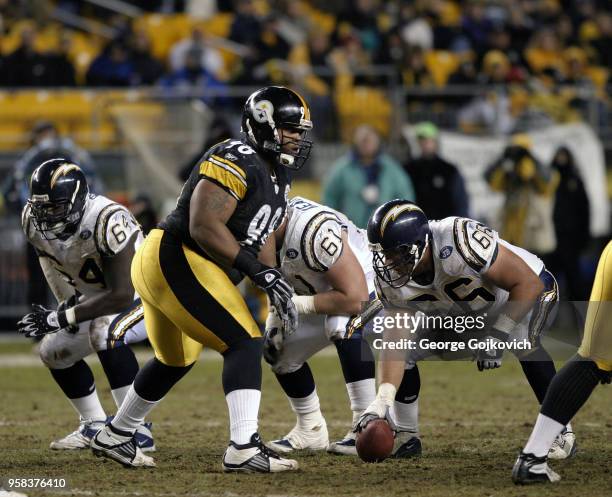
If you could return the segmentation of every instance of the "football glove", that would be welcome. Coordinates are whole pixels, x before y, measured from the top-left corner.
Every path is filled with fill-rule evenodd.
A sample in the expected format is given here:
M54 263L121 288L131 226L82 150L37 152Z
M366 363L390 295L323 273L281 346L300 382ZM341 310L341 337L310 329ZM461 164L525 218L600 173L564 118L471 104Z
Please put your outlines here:
M267 293L271 304L275 309L283 324L283 334L287 335L292 333L297 329L298 317L298 313L292 300L293 291L291 286L285 281L281 273L277 269L261 265L262 269L250 277L255 284Z
M478 369L481 372L485 370L500 368L502 364L503 349L497 348L491 349L479 349L476 354L476 361ZM496 343L500 343L502 340L492 337L491 340Z
M389 413L390 406L384 399L377 396L373 402L369 405L361 415L353 430L356 434L361 431L372 421L376 419L385 419L389 424L392 430L397 431L397 428Z
M264 359L271 365L275 365L279 358L283 347L284 336L283 333L283 322L279 317L275 309L271 308L268 315L265 328L263 350Z
M38 304L33 304L33 312L25 315L17 324L19 333L24 335L29 338L40 337L49 334L56 333L62 329L71 327L67 320L65 311L61 309L54 311L48 309Z

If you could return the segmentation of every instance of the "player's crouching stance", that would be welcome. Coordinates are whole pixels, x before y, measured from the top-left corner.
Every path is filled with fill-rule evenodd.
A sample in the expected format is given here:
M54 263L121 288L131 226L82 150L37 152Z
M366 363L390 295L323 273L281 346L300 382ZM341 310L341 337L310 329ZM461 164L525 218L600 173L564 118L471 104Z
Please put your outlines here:
M31 195L22 215L22 225L28 241L35 247L46 279L60 305L55 311L34 304L34 311L24 316L18 325L19 331L29 337L41 337L40 356L55 380L80 416L80 426L76 431L50 444L51 449L81 449L89 447L92 436L103 427L107 417L98 398L92 372L83 358L94 352L98 355L110 384L114 401L120 406L138 370L138 364L131 349L124 343L142 341L146 336L141 305L134 298L134 289L128 273L135 247L142 239L139 226L126 208L104 197L89 194L85 176L78 166L64 159L52 159L42 164L34 171L31 181ZM143 450L155 450L148 424L143 421L138 428L138 443Z
M558 372L550 385L530 437L515 463L512 473L512 479L517 484L525 484L547 482L555 482L561 479L547 464L551 448L569 420L573 418L588 399L598 383L609 384L612 378L612 292L612 242L608 242L600 258L590 299L582 342L577 354Z
M186 182L174 210L157 229L152 231L138 250L132 264L132 279L143 302L148 335L156 356L142 368L115 419L93 438L92 447L95 454L111 458L127 466L153 466L153 460L143 459L132 439L134 431L143 418L192 367L205 345L224 355L222 382L229 410L230 442L221 462L223 470L229 472L278 472L298 469L297 461L283 458L264 445L258 433L258 415L261 393L263 339L261 333L236 285L245 275L266 292L271 303L282 319L283 328L294 329L297 325L297 313L291 300L292 290L277 269L273 231L279 227L285 216L290 180L287 168L298 169L307 159L311 144L304 137L312 127L308 105L297 93L283 87L266 87L252 94L244 106L242 125L247 140L227 140L216 145L207 151Z
M378 208L368 223L368 237L373 251L378 295L386 307L427 311L432 301L441 306L453 306L460 301L460 310L467 305L470 312L487 310L488 315L498 316L487 332L491 339L507 342L529 342L533 348L523 353L515 349L525 375L539 402L543 401L555 371L553 361L540 344L540 335L558 300L556 281L536 256L499 238L496 232L477 222L467 218L451 217L438 221L429 221L421 209L410 201L394 200ZM418 433L418 398L420 383L416 362L432 352L417 349L399 357L395 354L392 360L385 360L385 352L381 356L377 398L365 412L360 427L375 417L386 418L388 409L393 408L393 420L399 425ZM479 370L494 369L501 366L503 348L490 351L478 351L477 362ZM575 438L569 425L558 441L558 458L570 457L575 450ZM411 402L398 401L398 391Z
M353 426L362 412L375 397L375 364L370 348L361 339L361 334L356 334L349 340L342 340L350 316L360 313L362 304L374 290L372 264L365 231L357 229L342 213L297 196L288 203L287 221L276 233L282 272L297 294L293 299L300 314L326 314L324 330L319 326L302 326L290 335L283 336L279 319L272 310L267 321L264 348L264 356L271 366L297 417L296 426L281 439L267 443L276 451L286 453L300 449L323 450L339 454L356 454ZM313 376L307 361L311 356L328 345L331 340L335 344L340 360L353 414L351 428L345 438L329 445L328 431L322 414Z

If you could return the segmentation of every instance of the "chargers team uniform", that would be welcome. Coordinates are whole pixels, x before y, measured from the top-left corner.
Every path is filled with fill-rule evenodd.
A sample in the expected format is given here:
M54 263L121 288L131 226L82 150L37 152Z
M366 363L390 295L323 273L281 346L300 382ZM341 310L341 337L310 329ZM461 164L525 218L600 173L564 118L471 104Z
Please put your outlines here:
M250 146L240 140L227 140L212 147L194 168L181 193L176 207L160 225L159 229L152 230L135 256L131 268L132 280L143 302L148 334L158 360L168 366L187 366L196 361L203 347L207 346L222 353L234 344L244 339L261 337L261 333L236 285L244 277L238 270L220 264L191 238L189 231L189 213L191 196L198 183L203 179L213 182L237 200L236 208L226 225L241 246L257 255L267 238L284 220L290 181L288 173L284 167L277 167L272 171Z
M128 209L103 196L90 194L77 232L65 240L46 238L34 228L29 204L24 209L22 215L22 227L29 243L33 245L39 257L46 259L52 269L45 274L58 302L65 301L76 294L88 297L105 292L106 285L103 269L103 258L114 256L123 250L134 234L138 233L133 244L137 247L143 239L140 227ZM122 344L139 342L146 338L142 306L137 295L133 305L121 314L102 316L79 324L77 333L64 330L43 337L40 354L44 357L44 352L62 349L61 362L67 367L94 351L102 351Z
M281 271L298 295L313 295L329 291L333 289L326 279L326 271L338 260L343 250L342 232L347 231L349 245L362 267L370 293L374 292L374 273L366 232L357 228L344 214L328 207L300 197L296 197L289 201L286 231L283 244L279 252ZM285 338L281 355L273 370L281 375L293 372L300 368L305 361L332 341L344 337L349 316L329 315L325 319L325 334L317 326L300 327L297 331Z
M430 285L421 285L412 280L400 288L393 288L379 278L376 278L377 292L379 297L387 306L418 309L426 313L433 310L453 313L453 309L475 311L493 316L508 300L509 292L492 284L483 276L496 260L500 244L504 246L523 260L544 284L544 289L534 306L513 331L512 340L529 340L532 350L539 345L540 335L546 323L550 321L558 301L558 289L556 281L551 273L547 271L542 260L533 254L500 238L497 232L474 220L458 217L449 217L438 221L428 221L432 236L430 243L434 267L434 279ZM422 357L423 351L410 354L411 358Z

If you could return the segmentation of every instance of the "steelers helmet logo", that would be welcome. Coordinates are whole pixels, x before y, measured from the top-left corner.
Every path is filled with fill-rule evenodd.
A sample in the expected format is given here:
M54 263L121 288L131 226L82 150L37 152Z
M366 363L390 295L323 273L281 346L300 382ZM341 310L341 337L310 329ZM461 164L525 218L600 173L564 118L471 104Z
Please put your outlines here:
M272 117L274 110L273 104L267 100L262 100L254 103L254 108L253 115L256 121L260 123L273 122Z

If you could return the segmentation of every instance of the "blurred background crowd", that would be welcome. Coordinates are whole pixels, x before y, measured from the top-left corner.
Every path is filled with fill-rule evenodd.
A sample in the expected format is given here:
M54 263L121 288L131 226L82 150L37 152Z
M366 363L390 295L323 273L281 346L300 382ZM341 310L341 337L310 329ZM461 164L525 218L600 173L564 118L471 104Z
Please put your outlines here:
M27 179L40 160L60 154L76 159L86 168L95 189L131 206L147 230L164 214L193 165L210 145L238 133L241 108L246 96L257 87L272 84L288 85L302 92L312 107L315 145L313 160L297 176L294 190L341 210L362 228L376 205L396 197L415 199L432 219L453 215L471 216L492 224L506 239L541 255L560 280L567 300L586 300L597 248L609 238L612 149L612 3L603 0L291 0L0 0L0 172L4 178L0 203L4 241L0 242L0 316L37 299L30 275L37 270L34 255L23 260L23 240L18 228L18 213L27 195Z

